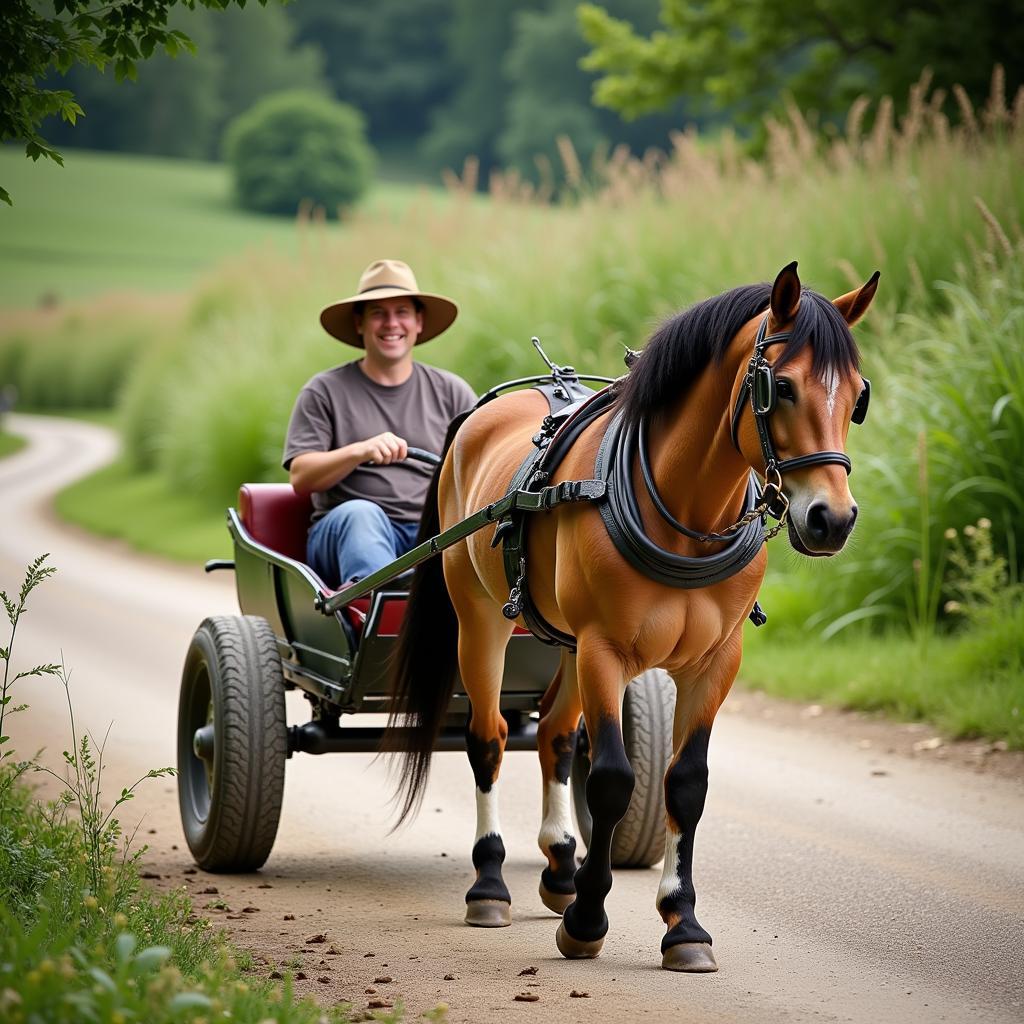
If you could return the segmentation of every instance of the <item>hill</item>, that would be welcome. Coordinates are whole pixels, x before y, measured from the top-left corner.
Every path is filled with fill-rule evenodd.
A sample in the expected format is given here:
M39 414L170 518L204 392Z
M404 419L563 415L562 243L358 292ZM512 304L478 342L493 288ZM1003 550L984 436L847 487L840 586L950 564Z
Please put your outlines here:
M176 292L188 287L208 268L246 249L272 245L286 254L297 252L301 234L295 219L253 215L233 206L229 173L223 165L174 159L67 150L63 168L42 160L33 165L18 146L0 147L0 179L14 198L14 208L0 207L0 308L29 307L111 291ZM365 204L370 209L401 207L424 190L420 185L378 183Z

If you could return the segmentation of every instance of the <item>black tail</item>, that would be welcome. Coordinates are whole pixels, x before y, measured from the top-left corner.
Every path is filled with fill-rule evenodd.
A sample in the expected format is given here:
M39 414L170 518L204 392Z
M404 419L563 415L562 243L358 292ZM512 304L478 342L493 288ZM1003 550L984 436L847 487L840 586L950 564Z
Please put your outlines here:
M418 808L428 776L434 745L444 723L457 675L458 620L445 584L441 557L433 557L422 563L415 570L394 657L391 715L382 748L403 753L397 791L402 803L396 827ZM434 472L428 491L417 542L421 543L440 532L438 489L442 463ZM457 431L468 416L468 412L456 417L449 426L442 455L446 456ZM395 743L389 734L391 729L402 724L412 727L408 742Z

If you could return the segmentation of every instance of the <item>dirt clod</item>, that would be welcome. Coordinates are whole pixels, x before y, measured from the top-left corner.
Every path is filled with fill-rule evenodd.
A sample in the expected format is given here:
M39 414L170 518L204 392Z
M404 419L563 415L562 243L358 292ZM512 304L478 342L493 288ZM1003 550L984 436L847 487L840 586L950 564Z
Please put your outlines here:
M257 888L266 889L273 888L273 884L265 882L258 885Z
M273 970L269 975L270 980L280 980L283 976L281 972L277 970Z
M197 869L194 867L189 867L185 869L181 872L185 875L192 875L197 874Z
M514 995L514 1001L533 1002L539 1001L539 995L534 992L522 992Z
M323 984L328 984L330 980L328 976L324 975L316 977L317 982Z
M379 998L377 999L371 999L368 1003L368 1009L388 1009L393 1007L393 1003L387 998Z
M249 914L256 913L260 912L260 908L251 905L243 908L241 912L244 914Z
M455 975L451 974L445 974L443 980L448 981L452 981L457 980Z
M294 914L285 914L282 919L288 921L293 921L296 919Z
M383 975L374 978L374 984L384 984L391 983L393 980L391 976L387 975Z
M520 977L525 976L536 976L538 972L538 968L535 966L529 966L520 971L519 974Z
M325 943L327 940L326 934L321 932L322 933L316 933L304 939L306 944L314 944Z
M570 998L589 998L589 992L583 992L573 989L570 993Z
M210 885L200 890L200 894L207 894L214 895L219 894L219 889L215 886Z

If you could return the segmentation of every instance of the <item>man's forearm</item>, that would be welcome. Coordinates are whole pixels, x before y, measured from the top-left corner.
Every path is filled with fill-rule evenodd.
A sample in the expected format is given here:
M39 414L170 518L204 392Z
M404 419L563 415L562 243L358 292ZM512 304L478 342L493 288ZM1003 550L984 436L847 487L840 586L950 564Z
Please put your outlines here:
M356 442L328 452L307 452L295 457L290 465L289 480L297 493L304 495L328 490L345 478L359 465L367 459L365 442Z

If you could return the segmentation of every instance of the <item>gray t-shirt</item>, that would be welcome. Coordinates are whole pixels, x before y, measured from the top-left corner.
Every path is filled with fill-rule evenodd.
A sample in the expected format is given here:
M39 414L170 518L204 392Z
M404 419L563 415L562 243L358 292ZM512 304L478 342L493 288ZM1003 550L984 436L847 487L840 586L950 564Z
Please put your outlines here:
M287 470L292 460L301 453L330 451L390 430L413 446L440 454L450 420L476 403L476 396L467 383L453 373L414 361L412 375L399 386L384 386L370 379L356 361L316 374L301 390L292 412L285 443L283 465ZM418 460L409 459L386 466L359 466L328 491L313 493L314 521L345 500L360 498L377 503L392 520L408 522L419 521L433 467Z

